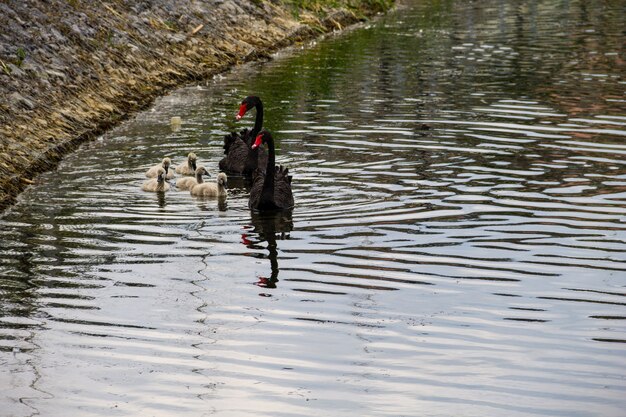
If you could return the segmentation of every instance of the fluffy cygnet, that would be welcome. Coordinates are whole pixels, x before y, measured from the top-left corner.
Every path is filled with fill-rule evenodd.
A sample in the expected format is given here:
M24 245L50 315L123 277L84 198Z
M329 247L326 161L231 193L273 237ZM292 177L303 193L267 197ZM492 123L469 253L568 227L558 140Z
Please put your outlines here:
M142 186L142 191L159 192L163 192L169 190L170 186L169 184L165 182L165 170L162 168L158 168L156 178L153 178L146 181L144 183Z
M226 183L227 185L227 177L225 173L219 173L217 177L216 183L207 183L203 182L199 183L191 188L191 195L195 196L204 197L223 197L227 196Z
M176 167L176 173L184 175L187 175L191 176L195 175L196 168L196 162L197 158L194 152L189 152L187 160L185 163L181 164Z
M198 166L195 172L195 177L185 177L177 180L176 185L177 188L183 190L191 190L194 186L198 184L203 183L202 175L209 175L208 171L202 166Z
M171 159L167 157L163 159L162 163L156 165L150 168L145 174L147 178L153 178L157 177L157 173L160 168L164 170L166 179L171 179L175 176L174 169L170 169L171 163Z

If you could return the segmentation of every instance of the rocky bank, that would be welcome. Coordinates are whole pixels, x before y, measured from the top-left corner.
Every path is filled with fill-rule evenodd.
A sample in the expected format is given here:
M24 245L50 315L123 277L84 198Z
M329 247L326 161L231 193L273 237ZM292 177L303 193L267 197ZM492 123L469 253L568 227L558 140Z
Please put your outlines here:
M0 211L12 204L20 191L30 184L38 173L54 168L61 158L82 142L99 134L148 104L156 97L177 86L221 72L233 65L262 57L277 49L348 25L380 11L380 1L352 1L359 7L348 9L319 9L315 12L295 12L278 0L106 0L101 2L81 0L0 0L0 153Z

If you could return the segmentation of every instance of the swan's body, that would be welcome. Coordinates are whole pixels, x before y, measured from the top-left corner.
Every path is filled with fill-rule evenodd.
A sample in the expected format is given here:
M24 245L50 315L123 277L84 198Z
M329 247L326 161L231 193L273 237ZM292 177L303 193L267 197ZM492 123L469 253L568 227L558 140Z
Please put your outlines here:
M200 180L197 185L193 186L190 191L191 195L199 197L227 197L226 183L227 185L227 176L223 173L219 173L217 177L216 183L210 183L202 182L202 176L196 178Z
M156 165L148 169L148 171L144 174L148 178L156 178L158 175L158 170L163 169L165 173L165 179L170 179L174 178L175 174L173 169L170 169L171 163L171 159L167 157L162 160L162 163Z
M165 170L162 168L158 168L156 178L152 178L144 182L142 186L143 191L156 192L160 192L169 191L170 185L165 182Z
M220 170L233 174L239 174L247 176L251 176L258 167L264 168L267 161L267 155L263 148L251 148L252 143L262 128L263 118L263 104L259 97L249 96L242 101L239 112L236 116L237 120L241 119L249 109L256 108L255 124L252 130L244 129L238 133L234 132L224 137L224 152L226 155L219 163Z
M291 182L292 178L289 174L288 169L281 166L275 166L275 151L273 138L269 132L263 131L257 137L252 147L257 147L263 143L267 143L269 149L267 163L265 171L257 169L255 173L249 199L249 208L253 210L262 211L282 210L294 207L294 201L291 186Z
M195 177L185 177L180 179L176 181L176 188L183 190L190 190L196 185L203 182L202 175L209 175L207 170L202 166L198 166L195 172Z
M186 162L177 166L175 171L179 174L191 176L195 175L196 169L196 162L197 158L194 152L189 153Z

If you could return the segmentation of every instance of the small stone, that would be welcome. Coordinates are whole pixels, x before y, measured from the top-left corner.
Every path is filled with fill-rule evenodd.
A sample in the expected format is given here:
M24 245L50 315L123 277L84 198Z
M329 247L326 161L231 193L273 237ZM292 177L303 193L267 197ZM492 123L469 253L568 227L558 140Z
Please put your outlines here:
M47 74L53 77L56 77L62 80L65 80L66 78L65 74L59 71L51 70L49 69L45 71Z
M58 42L65 42L66 40L65 36L64 36L58 31L54 28L51 28L50 30L51 34L55 37Z
M80 36L84 36L84 34L80 27L77 24L73 24L71 27L71 29L75 34Z
M25 75L24 71L13 63L8 63L6 64L10 71L12 76L15 76L20 77L24 75Z
M186 37L186 35L176 33L178 34L170 34L168 35L168 39L169 43L177 44L182 42L185 41Z
M9 97L11 104L15 107L22 108L30 110L32 110L35 108L35 104L30 100L24 97L20 94L17 92L13 92Z

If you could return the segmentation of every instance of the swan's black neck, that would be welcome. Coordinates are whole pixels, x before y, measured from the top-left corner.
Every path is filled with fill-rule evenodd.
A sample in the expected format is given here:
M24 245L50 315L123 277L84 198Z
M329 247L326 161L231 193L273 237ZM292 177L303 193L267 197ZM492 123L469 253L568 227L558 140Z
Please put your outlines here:
M263 122L263 105L260 99L257 99L256 103L255 104L256 111L255 122L254 126L250 134L250 138L251 136L253 142L257 134L261 131Z
M252 129L248 134L245 140L247 146L250 147L255 141L256 136L259 134L262 128L263 120L263 105L260 99L257 98L254 102L254 107L256 108L256 112L255 123ZM257 148L249 150L247 158L246 163L244 174L249 175L257 168L257 161L259 157L260 152L258 146Z
M275 148L273 139L271 136L267 136L266 141L268 148L268 159L267 163L261 201L267 204L274 204L275 161Z
M272 178L274 178L275 164L275 150L274 141L272 137L271 136L267 139L268 149L268 156L267 169L266 173L270 173L272 174L267 176Z

